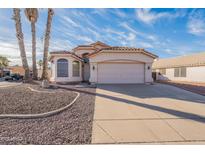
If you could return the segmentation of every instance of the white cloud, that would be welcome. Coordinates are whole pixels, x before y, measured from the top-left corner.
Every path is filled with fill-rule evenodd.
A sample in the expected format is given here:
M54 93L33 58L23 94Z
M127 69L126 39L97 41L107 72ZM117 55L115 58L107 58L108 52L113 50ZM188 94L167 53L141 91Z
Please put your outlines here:
M87 43L93 43L95 41L93 40L89 37L80 35L78 35L77 34L76 39L83 41Z
M136 39L136 35L132 33L129 33L127 37L128 42L129 41L132 41Z
M151 43L142 41L138 41L137 44L137 46L144 48L153 48L153 45Z
M151 34L147 34L142 32L140 32L136 30L129 25L127 24L129 23L124 22L120 24L122 25L121 26L130 32L136 34L137 38L139 36L144 38L148 40L155 41L157 41L158 37L157 39L157 36Z
M118 9L114 8L116 9L112 9L112 12L117 16L121 18L127 17L126 16L126 14L122 11L120 10L122 9Z
M73 20L69 17L67 16L62 16L63 21L62 19L61 22L65 24L65 25L70 24L75 27L80 27L80 25L78 24Z
M128 23L124 22L120 24L122 25L121 26L128 30L128 31L132 32L136 34L138 34L138 32L130 26L129 27Z
M158 39L156 36L152 35L146 35L147 39L149 39L153 41L157 41Z
M110 33L118 35L123 35L124 33L125 32L118 31L111 28L105 28L107 29L103 29L106 33Z
M109 9L103 8L96 8L98 9L93 9L92 13L95 14L97 14L102 17L106 17L107 11Z
M172 55L177 55L175 54L177 53L172 50L168 48L164 50L165 52Z
M87 30L93 34L96 38L97 39L99 39L101 35L99 34L101 33L99 33L94 30L90 28L87 28Z
M188 20L187 26L188 30L189 33L195 35L199 36L205 34L205 18L204 20L205 16L204 17L203 12L195 10L194 11L190 13Z
M136 16L138 20L146 24L150 25L154 23L160 19L164 18L165 19L169 19L173 18L182 17L185 15L186 11L181 11L180 9L176 9L175 12L169 13L171 12L155 12L148 8L144 8L146 9L136 9Z

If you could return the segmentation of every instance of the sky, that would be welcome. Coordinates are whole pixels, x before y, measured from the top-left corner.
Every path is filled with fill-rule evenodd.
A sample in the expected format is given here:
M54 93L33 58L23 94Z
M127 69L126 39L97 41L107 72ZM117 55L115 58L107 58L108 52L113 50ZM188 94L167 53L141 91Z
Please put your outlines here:
M205 9L119 9L115 8L111 9L87 9L54 9L54 13L51 32L50 46L49 51L71 50L73 48L79 45L84 45L99 41L100 41L112 46L126 46L131 47L144 48L148 51L157 55L161 58L167 58L190 54L205 51ZM20 53L16 36L14 20L12 20L13 10L11 9L0 9L0 55L6 56L10 61L10 65L21 65ZM39 9L39 17L36 24L37 40L37 60L42 59L43 53L43 40L45 31L47 16L47 9ZM21 9L21 19L27 57L30 65L31 63L31 26L24 14L24 9Z

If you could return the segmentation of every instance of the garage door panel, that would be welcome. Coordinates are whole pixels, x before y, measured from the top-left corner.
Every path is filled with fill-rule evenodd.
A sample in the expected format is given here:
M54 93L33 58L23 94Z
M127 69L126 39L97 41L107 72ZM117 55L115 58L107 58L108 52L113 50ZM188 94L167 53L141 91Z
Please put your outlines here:
M98 64L98 83L144 83L144 64L138 64L140 63L135 64L125 63L100 63L102 64Z

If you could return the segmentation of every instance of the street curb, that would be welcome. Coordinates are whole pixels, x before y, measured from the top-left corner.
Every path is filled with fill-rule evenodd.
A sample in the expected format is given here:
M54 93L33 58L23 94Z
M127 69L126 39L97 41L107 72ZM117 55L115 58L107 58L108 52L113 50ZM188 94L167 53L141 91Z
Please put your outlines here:
M17 83L19 84L11 85L0 86L0 88L13 87L18 86L24 84L22 83Z

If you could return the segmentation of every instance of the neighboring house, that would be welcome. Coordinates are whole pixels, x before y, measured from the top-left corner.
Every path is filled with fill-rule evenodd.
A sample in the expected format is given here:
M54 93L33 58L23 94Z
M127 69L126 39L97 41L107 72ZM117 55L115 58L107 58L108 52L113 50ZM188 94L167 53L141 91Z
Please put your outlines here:
M166 80L181 81L200 82L205 82L205 52L201 53L195 54L190 55L173 58L160 59L154 62L153 65L153 72L156 72L156 79L159 80Z
M146 83L153 82L152 75L152 64L154 60L157 56L151 53L139 48L119 47L112 47L99 41L88 45L81 45L75 48L74 48L72 52L64 51L50 52L51 70L51 76L50 80L54 82L65 82L88 81L94 83Z
M6 76L10 75L10 70L6 68L2 68L4 69L0 69L0 78Z
M23 67L21 66L10 66L6 68L10 71L10 74L17 74L24 75L25 72Z
M19 75L24 76L25 72L23 66L9 66L5 69L7 69L9 73L7 74L21 74ZM32 72L30 67L29 70L30 68L30 74L32 77Z

